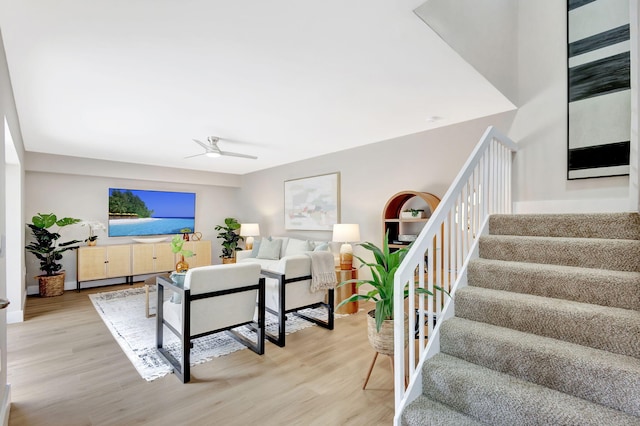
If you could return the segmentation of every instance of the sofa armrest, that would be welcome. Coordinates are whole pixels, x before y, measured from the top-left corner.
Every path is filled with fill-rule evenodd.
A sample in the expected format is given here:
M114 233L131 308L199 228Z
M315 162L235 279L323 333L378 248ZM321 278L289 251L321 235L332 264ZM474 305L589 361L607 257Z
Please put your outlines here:
M280 259L278 263L276 272L284 273L287 278L306 276L311 274L311 259L306 255L289 255L291 256L286 256Z
M240 251L236 251L236 262L242 261L244 259L251 257L251 250L242 250Z

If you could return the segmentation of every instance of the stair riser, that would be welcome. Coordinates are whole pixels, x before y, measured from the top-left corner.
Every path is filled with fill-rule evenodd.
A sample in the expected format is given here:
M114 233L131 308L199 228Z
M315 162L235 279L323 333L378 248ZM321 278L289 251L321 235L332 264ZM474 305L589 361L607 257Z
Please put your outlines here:
M468 283L473 286L540 296L627 309L640 310L640 274L634 273L613 274L591 269L562 268L561 270L543 265L536 265L512 262L492 263L483 259L477 259L468 265Z
M440 353L426 362L423 371L423 387L425 396L492 425L554 425L558 424L571 425L624 425L637 424L639 419L618 411L533 384L515 379L507 375L482 368Z
M640 401L637 397L640 393L640 361L632 358L585 348L519 332L455 318L442 323L440 345L442 352L481 366L512 375L512 376L622 411L632 415L640 416Z
M494 236L489 235L480 238L479 253L481 258L509 261L560 265L623 271L640 272L640 241L622 240L601 240L577 239L571 240L530 237Z
M617 312L609 312L613 309L602 308L596 312L587 308L591 305L576 306L576 302L566 302L569 306L547 299L528 296L529 300L497 297L491 294L482 294L467 286L456 293L456 316L474 321L483 322L507 328L553 338L598 349L607 350L614 353L636 357L640 356L640 316L634 311L624 311L622 316Z
M496 235L519 235L565 237L576 238L632 239L640 240L640 215L636 213L615 213L611 214L597 214L585 215L581 214L565 215L491 215L489 223L490 233Z

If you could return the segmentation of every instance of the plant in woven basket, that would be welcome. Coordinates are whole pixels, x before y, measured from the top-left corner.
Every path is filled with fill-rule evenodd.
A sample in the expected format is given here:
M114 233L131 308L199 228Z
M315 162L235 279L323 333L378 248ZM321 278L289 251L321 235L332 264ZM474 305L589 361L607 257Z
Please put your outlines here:
M36 240L30 243L24 248L36 256L40 262L40 269L48 276L54 275L61 270L61 265L59 262L63 257L62 253L78 248L78 243L83 242L80 240L73 240L65 242L58 242L61 236L58 232L52 232L48 229L55 225L59 228L69 225L79 223L80 219L71 218L67 217L58 219L54 213L46 214L39 214L32 218L32 224L27 224Z
M394 316L394 275L408 251L411 245L402 248L395 251L390 251L388 244L388 230L381 249L372 243L368 242L357 244L372 252L376 262L368 262L357 256L355 256L361 263L360 267L368 267L371 273L372 279L353 279L340 283L340 286L355 282L358 289L361 285L368 284L374 288L365 294L355 294L339 303L337 308L347 303L363 300L364 301L375 301L375 310L372 315L375 319L376 329L379 333L384 320L393 320ZM415 289L416 294L433 294L426 289L417 287ZM404 297L408 297L408 287L404 288Z
M235 256L235 252L243 249L237 245L241 241L245 239L237 233L242 225L234 218L225 218L225 226L217 225L214 229L219 232L217 238L223 239L222 247L222 254L219 256L224 259L233 259Z
M53 232L48 229L55 225L59 228L80 222L80 219L71 218L67 217L59 219L52 213L47 214L38 214L32 218L32 224L27 224L36 240L31 242L25 247L27 251L33 253L40 262L40 269L44 274L37 277L41 296L57 296L62 294L64 290L64 271L61 271L62 266L59 262L62 260L64 252L78 248L78 244L82 242L81 240L73 240L65 242L58 242L61 236L59 232Z

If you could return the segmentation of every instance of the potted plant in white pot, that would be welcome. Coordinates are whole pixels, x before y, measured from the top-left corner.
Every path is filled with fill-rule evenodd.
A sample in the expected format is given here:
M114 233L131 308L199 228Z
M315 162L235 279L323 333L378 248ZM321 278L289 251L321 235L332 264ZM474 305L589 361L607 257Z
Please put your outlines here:
M39 292L42 297L58 296L64 293L64 288L65 272L61 270L62 266L59 262L62 260L64 252L76 249L81 240L73 240L65 242L58 242L61 236L59 232L52 232L48 229L55 225L59 228L73 224L80 223L80 219L67 217L58 219L54 213L46 214L39 214L32 217L32 224L27 224L36 240L25 246L26 250L34 254L40 262L40 270L45 274L36 277L39 282Z
M97 242L98 236L98 231L105 231L106 227L103 223L96 221L84 221L79 224L89 227L89 237L84 240L89 246L95 246Z
M339 303L336 309L348 303L362 300L375 302L375 309L368 312L367 318L368 324L368 334L369 342L376 352L388 355L393 355L393 330L394 308L394 275L409 249L410 245L394 251L390 251L388 245L388 232L384 239L382 249L369 242L357 244L372 252L375 260L374 262L368 262L360 257L354 255L361 263L360 267L368 267L371 273L371 279L354 279L339 283L340 286L355 282L358 288L366 283L374 288L365 294L355 294ZM433 294L426 289L415 287L416 294ZM404 288L404 297L408 297L408 288ZM408 339L408 332L405 332L405 340ZM405 325L409 319L405 317Z
M238 231L242 225L234 218L225 218L225 226L217 225L214 229L219 232L216 238L223 239L222 247L222 253L220 256L224 263L235 263L235 252L243 249L237 244L245 238L239 235Z

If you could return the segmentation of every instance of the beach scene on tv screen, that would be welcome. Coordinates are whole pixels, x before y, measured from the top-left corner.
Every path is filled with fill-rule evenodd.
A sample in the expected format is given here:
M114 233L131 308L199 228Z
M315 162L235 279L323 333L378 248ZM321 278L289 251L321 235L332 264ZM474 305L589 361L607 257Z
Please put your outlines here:
M108 225L110 237L125 236L167 235L194 231L195 223L195 193L137 190L117 188L109 188L109 218Z

